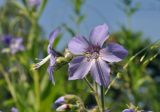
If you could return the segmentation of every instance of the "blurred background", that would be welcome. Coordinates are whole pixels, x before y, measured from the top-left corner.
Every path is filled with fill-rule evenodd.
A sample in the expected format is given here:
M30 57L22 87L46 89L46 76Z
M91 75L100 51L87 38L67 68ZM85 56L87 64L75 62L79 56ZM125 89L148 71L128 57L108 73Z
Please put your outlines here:
M54 44L54 48L62 54L70 39L77 34L80 34L88 37L90 30L97 25L105 23L109 25L110 38L108 41L116 42L122 44L129 52L129 56L122 62L115 65L111 65L112 71L111 76L111 80L115 78L118 72L120 76L115 82L105 97L106 101L106 105L112 112L119 112L128 107L125 104L133 104L144 110L151 110L154 112L159 112L160 110L160 65L160 57L159 53L160 47L160 35L159 31L160 27L160 0L103 0L99 1L95 0L90 1L88 0L0 0L0 92L0 110L6 112L10 112L13 107L17 108L21 112L54 112L53 103L59 97L66 94L72 94L79 95L84 102L86 107L89 108L96 105L95 99L90 93L90 91L83 80L72 81L68 81L67 65L62 66L56 70L54 75L55 77L56 85L54 86L48 79L47 68L48 62L36 71L32 69L32 64L38 62L36 58L42 59L47 56L47 48L49 35L56 27L60 27L62 31L59 37Z

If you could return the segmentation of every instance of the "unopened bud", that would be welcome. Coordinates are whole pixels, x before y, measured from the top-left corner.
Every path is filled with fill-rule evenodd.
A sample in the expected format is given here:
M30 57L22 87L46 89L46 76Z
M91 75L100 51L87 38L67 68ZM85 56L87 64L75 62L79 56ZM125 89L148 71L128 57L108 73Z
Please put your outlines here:
M71 52L67 49L65 49L64 56L66 58L71 59L73 56Z
M60 106L56 109L56 111L63 112L69 110L67 109L71 109L70 108L68 104L64 104Z
M63 96L59 98L55 101L54 106L54 108L56 108L60 106L65 103L65 100Z

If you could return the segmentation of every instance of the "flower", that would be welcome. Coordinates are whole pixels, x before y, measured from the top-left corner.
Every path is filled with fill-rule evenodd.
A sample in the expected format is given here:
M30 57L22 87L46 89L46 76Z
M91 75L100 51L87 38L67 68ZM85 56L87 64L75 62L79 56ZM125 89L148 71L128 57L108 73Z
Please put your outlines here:
M64 96L62 96L55 101L55 105L60 105L64 103L65 101L65 100Z
M69 51L75 55L79 55L72 59L72 60L69 64L69 80L83 79L89 72L90 71L92 77L99 85L108 86L109 82L110 69L108 63L105 62L110 62L110 63L114 62L118 62L125 58L126 57L128 53L126 49L122 46L118 44L114 43L110 43L106 46L103 45L106 40L109 37L108 32L108 26L105 24L97 26L93 29L92 30L89 37L89 40L88 40L84 37L79 35L72 38L68 45L68 49L71 50Z
M29 0L29 4L34 7L38 7L40 5L41 1L42 0Z
M19 37L20 38L16 38L12 39L10 46L11 52L13 54L14 54L19 51L23 51L24 50L24 46L22 45L23 39Z
M64 96L61 96L61 97L57 99L54 103L53 107L56 108L57 108L63 104L65 104L66 101L65 100Z
M126 109L121 112L136 112L132 109Z
M39 63L35 64L33 69L37 69L44 64L49 60L50 60L50 63L48 67L47 71L49 75L49 80L51 80L54 85L55 83L53 76L54 66L56 62L56 57L57 59L58 54L53 48L52 50L52 45L57 36L59 32L59 29L56 29L50 34L49 39L48 52L48 56L41 60Z
M19 112L17 108L13 107L11 108L11 112Z
M66 104L72 104L70 103L75 104L78 102L81 102L79 97L75 95L69 95L71 94L63 96L62 96L57 99L54 103L54 107L61 106L59 105Z
M55 107L53 108L57 110L55 111L62 111L73 110L71 111L77 110L77 112L83 112L83 111L85 108L83 103L81 99L79 99L81 98L75 95L69 94L68 95L62 96L57 99L54 103L53 107Z
M11 43L11 41L13 37L10 35L5 35L2 37L2 41L5 45L9 46Z
M11 52L9 53L14 54L18 52L19 51L23 51L24 49L24 47L22 43L23 43L23 38L19 37L14 38L13 36L9 35L4 35L2 41L4 44L5 46L6 44L7 48L5 48L1 51L4 52Z
M68 104L64 104L60 106L55 110L57 111L62 112L66 111L70 109L70 106Z

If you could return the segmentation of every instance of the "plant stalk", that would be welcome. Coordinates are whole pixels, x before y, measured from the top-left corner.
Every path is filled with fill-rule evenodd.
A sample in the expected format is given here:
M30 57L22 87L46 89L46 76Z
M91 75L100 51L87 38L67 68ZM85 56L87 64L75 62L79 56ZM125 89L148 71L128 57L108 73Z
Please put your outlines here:
M103 86L100 86L101 92L101 104L102 112L105 112L105 104L104 99L105 101L104 96L104 90Z

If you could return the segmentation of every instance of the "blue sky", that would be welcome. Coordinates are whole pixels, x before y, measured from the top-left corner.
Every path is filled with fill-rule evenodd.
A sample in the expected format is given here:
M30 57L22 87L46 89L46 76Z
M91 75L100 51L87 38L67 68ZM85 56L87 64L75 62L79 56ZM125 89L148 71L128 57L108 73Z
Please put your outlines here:
M106 23L110 26L109 27L110 32L118 31L120 29L120 25L126 24L126 17L125 15L117 6L119 0L86 0L86 2L82 9L83 13L87 15L85 20L81 26L80 27L80 31L82 35L88 36L90 30L95 26L101 24ZM160 0L134 0L135 2L137 1L141 3L141 8L137 13L133 15L132 20L132 29L135 31L142 31L143 33L143 38L148 38L152 41L156 41L156 40L160 39ZM71 5L69 1L70 0L49 0L49 1L40 21L41 24L44 28L47 36L56 26L58 26L62 23L66 23L74 28L73 22L71 20L69 16L73 14ZM65 35L62 42L61 43L62 46L66 44L69 40L69 35Z
M126 24L126 17L124 14L117 6L119 0L86 0L85 4L83 7L82 12L87 15L85 20L81 26L80 27L80 33L86 36L89 34L90 29L99 24L108 23L110 32L118 31L120 27L120 25L125 24ZM135 2L137 1L141 3L141 8L132 18L132 29L135 31L142 31L144 35L143 38L148 38L153 41L160 39L160 0L134 0ZM56 27L60 25L62 23L66 23L73 28L76 28L70 18L71 15L73 15L72 8L70 3L69 0L48 0L48 3L46 8L39 22L43 28L46 36ZM67 38L64 38L65 42L67 42L69 37L65 37ZM0 0L1 5L4 0ZM66 43L62 43L60 44L64 44ZM68 36L70 35L65 35Z
M117 31L120 27L121 24L126 24L126 18L124 14L116 5L118 0L100 0L102 2L97 2L98 0L86 0L87 1L83 7L83 13L87 15L86 19L83 23L80 28L80 31L86 35L87 35L91 28L99 24L106 23L110 26L110 32L112 32ZM144 33L144 37L150 38L151 40L155 40L160 39L160 0L134 0L141 2L141 8L132 18L132 27L134 31L143 31ZM73 25L71 20L70 19L70 15L72 15L72 9L69 0L49 0L49 1L42 17L40 21L41 25L45 27L44 28L48 35L48 33L55 27L65 22L72 26Z

